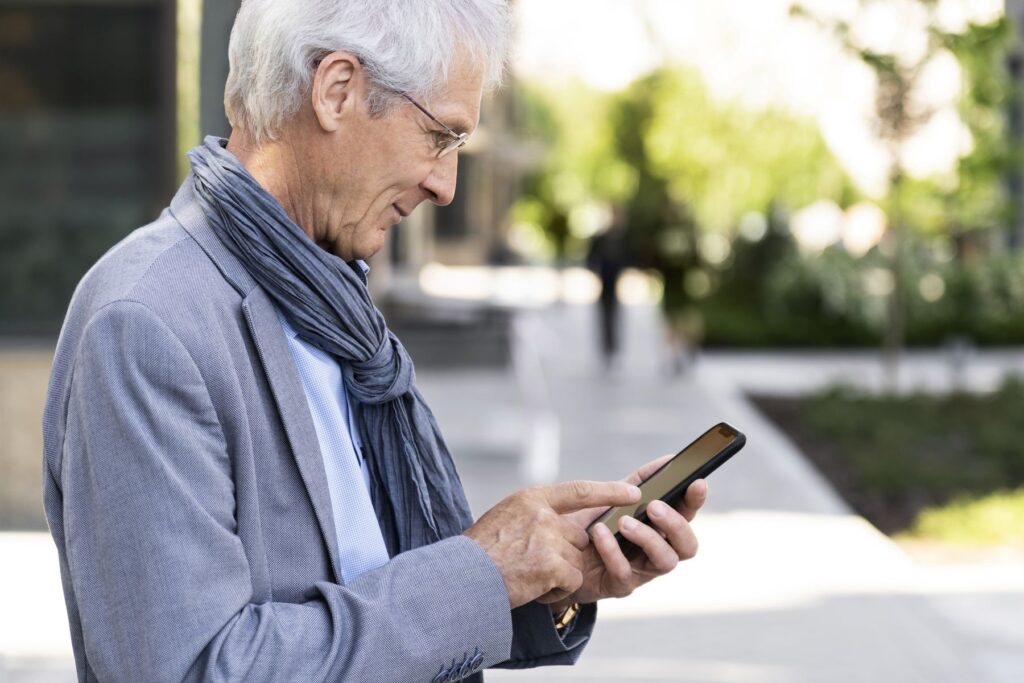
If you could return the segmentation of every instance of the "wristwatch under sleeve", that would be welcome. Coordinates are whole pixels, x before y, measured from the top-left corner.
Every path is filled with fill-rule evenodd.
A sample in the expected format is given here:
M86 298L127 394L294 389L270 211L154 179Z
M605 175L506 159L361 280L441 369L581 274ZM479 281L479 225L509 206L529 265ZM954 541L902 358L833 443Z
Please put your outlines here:
M580 610L580 603L573 603L562 611L555 619L555 627L557 631L561 632L572 622Z

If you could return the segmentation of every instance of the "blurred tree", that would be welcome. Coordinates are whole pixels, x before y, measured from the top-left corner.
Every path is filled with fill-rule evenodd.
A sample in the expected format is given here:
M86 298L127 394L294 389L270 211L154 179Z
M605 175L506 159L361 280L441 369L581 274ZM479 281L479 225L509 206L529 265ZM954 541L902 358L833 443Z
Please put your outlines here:
M533 220L540 220L552 243L571 242L579 227L570 224L568 239L559 215L571 215L575 207L593 201L625 204L631 241L645 265L652 265L659 255L675 258L674 251L687 240L693 257L699 259L702 233L732 234L741 217L753 211L765 215L772 206L798 207L825 196L846 204L853 196L849 182L826 146L815 124L781 111L749 109L738 104L715 101L696 72L682 67L665 67L648 74L620 93L602 95L577 84L556 91L524 86L524 133L546 145L545 162L525 180L522 200ZM692 224L692 236L672 237L685 224ZM712 269L727 267L727 259L712 259Z
M688 69L664 69L634 83L620 102L617 128L620 154L629 161L645 163L653 176L664 180L671 199L691 205L699 225L706 231L728 232L734 229L741 216L753 211L764 214L773 202L797 208L820 198L842 199L848 186L845 175L826 146L814 122L783 111L771 109L753 110L736 103L714 100L698 74ZM643 146L643 158L633 146Z
M1002 234L1013 216L1005 182L1006 173L1019 162L1015 146L1007 144L1006 108L1015 96L1004 60L1012 37L1006 20L944 33L932 13L933 0L906 0L924 9L927 50L906 64L906 55L886 55L854 44L850 26L818 22L845 42L853 55L870 67L878 82L875 129L890 151L890 192L883 202L896 238L863 259L830 252L819 257L797 254L787 229L786 212L826 197L846 208L860 198L828 150L815 124L779 110L757 110L713 98L696 72L675 66L657 69L617 94L596 93L578 84L556 89L532 87L527 119L529 133L547 146L546 159L526 184L520 214L544 233L560 258L576 258L589 225L577 220L578 206L599 202L625 206L633 255L639 265L655 268L663 277L666 312L697 310L715 341L737 340L757 344L755 330L787 343L799 343L795 330L803 330L808 342L864 344L885 331L894 358L909 335L914 343L944 339L940 326L966 318L958 311L968 304L959 282L982 282L988 277L987 234ZM904 146L936 114L915 92L931 58L959 64L961 91L952 106L947 99L943 116L957 115L969 134L953 170L927 178L912 177L899 161L906 157ZM968 326L983 339L1009 339L1011 326L985 327L997 317L986 314ZM736 238L748 220L771 227L752 231L757 237ZM787 328L769 331L772 316L788 319ZM957 267L977 267L980 272L958 277ZM950 244L961 264L946 264ZM810 317L807 325L793 325L800 314ZM977 256L968 260L966 246Z
M1011 85L1011 90L1006 109L1007 126L1010 137L1018 153L1006 175L1006 184L1011 206L1011 218L1012 222L1009 241L1012 247L1019 249L1024 246L1024 161L1019 153L1024 141L1024 98L1022 98L1021 87L1024 83L1024 0L1005 0L1004 7L1011 37L1007 56L1005 61L1007 76Z
M1007 150L1003 124L1009 84L1004 68L1008 30L1005 18L985 27L969 24L964 32L943 31L936 12L937 0L915 0L925 16L926 47L918 53L884 53L863 44L847 22L839 20L821 20L799 3L791 9L794 16L808 18L833 33L847 50L869 66L876 77L875 122L876 135L885 146L889 157L887 210L890 227L885 239L893 281L889 301L884 345L890 380L897 383L900 354L905 342L907 277L905 272L907 259L904 232L910 227L935 228L947 234L970 228L987 228L1008 223L1008 207L1002 185L1011 155ZM903 161L906 144L939 110L922 103L918 93L925 70L944 50L953 53L960 65L965 83L958 110L972 137L972 151L960 159L954 175L917 181L908 175ZM859 0L862 9L882 0Z
M972 151L959 159L955 183L934 182L935 190L943 201L941 231L949 235L982 229L1010 233L1017 221L1017 213L1006 186L1007 176L1021 163L1020 144L1010 135L1008 118L1010 105L1017 99L1016 89L1006 65L1013 35L1009 20L1004 17L993 23L985 25L970 24L963 33L937 33L938 42L953 53L961 66L964 84L957 112L971 133Z
M582 226L573 221L574 210L591 202L612 203L627 197L634 182L634 172L616 154L609 114L612 97L574 82L556 91L534 84L516 84L520 95L520 117L521 135L544 148L542 161L523 179L521 196L513 211L515 221L533 226L544 234L558 263L583 256L585 243L593 226Z
M637 255L660 273L664 284L663 306L670 335L679 349L702 344L711 322L717 327L742 311L764 311L761 289L750 281L762 282L773 257L781 255L778 232L788 228L775 221L753 241L762 245L736 250L748 240L732 240L743 217L758 217L765 223L783 214L787 207L800 207L824 196L844 203L853 192L814 124L777 110L751 110L741 105L713 100L697 73L679 68L659 70L636 82L619 97L613 112L617 151L636 173L637 188L629 203L628 222ZM766 256L770 260L737 259L739 253Z

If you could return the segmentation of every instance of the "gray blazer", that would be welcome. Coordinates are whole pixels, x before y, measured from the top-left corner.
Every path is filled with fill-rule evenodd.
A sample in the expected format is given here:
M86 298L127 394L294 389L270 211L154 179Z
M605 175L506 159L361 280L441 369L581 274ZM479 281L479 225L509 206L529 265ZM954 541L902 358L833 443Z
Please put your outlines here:
M495 665L518 667L570 663L578 657L593 625L594 609L585 610L564 642L554 630L548 608L534 603L510 612L502 578L485 551L462 535L402 554L345 586L341 581L335 529L319 445L302 386L270 299L212 232L193 195L190 177L157 221L132 233L95 264L76 289L58 342L44 416L44 495L47 516L58 551L79 679L89 681L426 681L479 679L478 669Z

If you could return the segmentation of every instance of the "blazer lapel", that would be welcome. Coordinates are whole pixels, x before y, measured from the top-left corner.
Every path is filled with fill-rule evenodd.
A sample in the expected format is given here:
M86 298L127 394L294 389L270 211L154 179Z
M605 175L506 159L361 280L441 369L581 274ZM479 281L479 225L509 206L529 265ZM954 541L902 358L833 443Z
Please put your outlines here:
M340 559L329 491L319 442L309 409L307 399L276 312L269 298L263 289L255 287L243 301L242 308L265 371L302 479L312 503L328 549L336 581L341 582Z
M328 485L319 443L304 391L274 306L266 293L247 272L241 262L226 249L209 225L192 190L192 179L189 175L171 204L170 211L182 226L198 243L242 297L242 310L265 372L302 480L312 503L328 551L336 582L341 582L341 566Z

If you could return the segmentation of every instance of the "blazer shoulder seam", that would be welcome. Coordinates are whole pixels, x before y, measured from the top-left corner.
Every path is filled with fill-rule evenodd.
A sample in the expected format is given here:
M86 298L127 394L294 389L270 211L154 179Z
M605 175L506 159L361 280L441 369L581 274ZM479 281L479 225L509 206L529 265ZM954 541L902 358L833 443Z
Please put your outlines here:
M155 265L170 252L177 247L183 242L187 241L191 236L185 231L177 240L161 249L153 258L142 273L138 276L127 291L124 296L106 303L94 312L97 313L105 307L117 301L134 301L147 307L156 315L155 311L143 302L139 300L130 298L136 290L147 277Z

